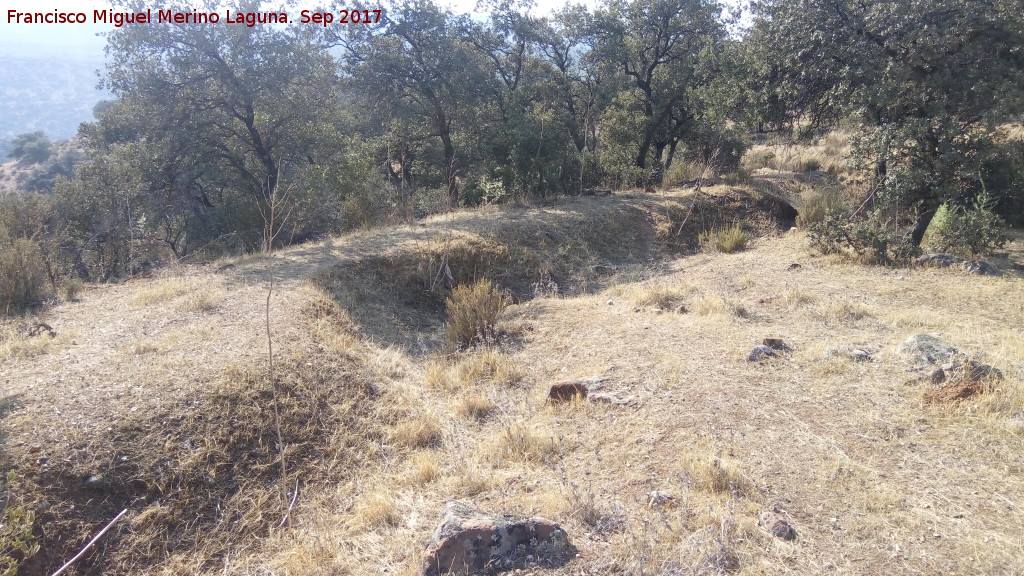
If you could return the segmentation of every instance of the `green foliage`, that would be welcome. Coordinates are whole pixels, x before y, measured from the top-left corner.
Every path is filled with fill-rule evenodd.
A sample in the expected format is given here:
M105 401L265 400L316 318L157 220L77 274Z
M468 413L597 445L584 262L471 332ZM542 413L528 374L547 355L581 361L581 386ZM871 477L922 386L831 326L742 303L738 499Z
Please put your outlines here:
M766 0L756 3L755 26L744 42L748 44L748 64L757 89L763 92L764 119L792 127L800 120L806 128L834 124L846 116L855 119L860 137L854 140L852 154L856 167L872 172L881 188L879 196L904 215L913 215L908 233L911 244L918 245L939 204L971 198L980 192L979 178L992 154L994 137L991 127L1015 118L1024 108L1024 50L1024 29L1019 2L1000 0L989 2L965 2L958 0L882 0L866 3L853 0ZM1006 189L989 188L999 197Z
M872 211L862 217L853 217L838 209L825 210L822 220L807 225L809 243L812 248L824 254L839 253L853 253L864 263L890 266L908 263L917 250L907 235L897 230L895 223L880 210Z
M9 153L9 157L26 164L39 164L44 162L49 159L52 154L52 144L42 131L21 134L14 137L11 142L11 150Z
M716 228L712 230L701 233L700 238L700 243L705 249L712 248L717 251L723 253L732 253L745 250L752 237L750 233L742 228L737 222L732 225L727 227Z
M455 286L450 297L446 299L446 309L448 316L447 331L449 343L457 347L466 347L494 341L497 336L497 323L505 307L504 301L499 291L489 280L481 280L469 285Z
M37 553L40 547L32 533L35 516L33 511L22 506L12 504L13 495L12 491L16 484L16 477L13 471L8 471L5 481L0 482L0 491L3 495L4 504L2 513L0 513L0 576L15 576L18 571L19 564Z
M978 196L970 207L942 205L933 219L928 232L929 243L938 251L975 256L1003 247L1008 240L1004 232L1005 221L991 210L996 202L987 193Z

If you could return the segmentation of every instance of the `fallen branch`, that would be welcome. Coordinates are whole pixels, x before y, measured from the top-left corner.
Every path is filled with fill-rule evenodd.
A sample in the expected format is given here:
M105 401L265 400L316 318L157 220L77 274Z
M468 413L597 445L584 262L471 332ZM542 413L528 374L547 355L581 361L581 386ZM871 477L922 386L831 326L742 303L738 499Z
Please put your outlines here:
M78 560L119 520L126 514L128 510L124 509L99 532L93 539L89 541L81 551L54 573L50 576L57 576L69 568L72 564Z

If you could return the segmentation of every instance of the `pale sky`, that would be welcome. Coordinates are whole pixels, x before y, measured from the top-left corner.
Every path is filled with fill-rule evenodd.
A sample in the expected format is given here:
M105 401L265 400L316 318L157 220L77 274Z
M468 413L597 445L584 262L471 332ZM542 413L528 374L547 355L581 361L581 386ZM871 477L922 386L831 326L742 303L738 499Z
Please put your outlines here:
M90 52L94 50L101 51L104 43L103 38L96 38L96 33L111 29L112 25L92 24L93 9L112 9L112 0L4 0L0 18L0 50L5 46L35 46L66 50L70 47L79 47ZM86 14L88 24L8 24L9 10L20 12L82 12ZM535 0L535 14L548 15L570 2L590 6L597 4L597 0ZM448 5L457 12L474 12L477 0L435 0L440 4ZM297 19L301 10L315 6L315 0L299 0L296 6L287 10L292 19ZM166 6L159 0L152 0L151 7L155 10ZM724 0L726 4L735 5L743 0ZM265 9L273 9L274 1L264 3Z

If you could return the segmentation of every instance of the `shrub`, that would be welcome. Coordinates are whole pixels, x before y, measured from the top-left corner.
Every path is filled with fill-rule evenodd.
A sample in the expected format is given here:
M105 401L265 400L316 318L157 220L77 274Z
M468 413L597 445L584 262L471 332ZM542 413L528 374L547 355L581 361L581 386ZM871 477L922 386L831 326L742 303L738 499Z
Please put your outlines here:
M809 198L801 208L797 217L797 226L802 229L807 229L813 224L820 223L830 216L842 215L846 213L848 209L844 201L836 194L827 193Z
M503 312L505 305L500 293L489 280L482 280L470 285L457 286L446 301L446 309L448 316L447 330L449 342L457 347L464 347L495 340L497 336L497 324L499 316Z
M71 302L76 301L84 286L83 282L79 278L73 277L67 279L61 286L61 293L65 301Z
M906 264L917 251L907 235L901 233L888 223L879 211L872 211L864 218L853 218L842 213L834 212L827 213L822 221L813 223L808 226L808 237L812 247L825 254L849 250L857 254L864 263L885 265Z
M700 235L700 242L706 249L712 247L719 252L726 253L732 253L744 250L751 239L751 234L745 230L738 224L733 224L732 226L724 228L718 228L705 232Z
M0 244L0 313L8 313L26 308L41 299L46 275L42 252L37 244L27 239L17 239L7 245Z
M977 197L971 207L965 208L958 206L943 205L937 212L929 229L930 242L939 252L950 252L974 256L985 253L1005 245L1007 238L1004 233L1005 221L991 210L994 202L986 193Z

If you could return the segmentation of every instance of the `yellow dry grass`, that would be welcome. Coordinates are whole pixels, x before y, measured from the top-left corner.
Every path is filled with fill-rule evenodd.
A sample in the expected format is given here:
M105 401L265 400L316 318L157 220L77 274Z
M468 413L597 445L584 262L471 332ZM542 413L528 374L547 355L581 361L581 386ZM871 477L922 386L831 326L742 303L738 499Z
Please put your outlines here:
M52 308L45 318L59 333L49 353L11 355L5 363L0 418L2 456L35 482L29 504L49 500L47 536L61 535L53 557L64 559L123 505L131 510L122 530L113 532L93 560L93 574L415 574L422 547L447 499L467 499L488 510L547 514L565 527L581 555L550 576L589 574L1020 574L1024 526L1024 330L1024 285L1018 275L982 279L951 270L885 270L808 255L801 233L761 239L743 253L676 255L654 262L617 251L645 199L610 198L537 209L510 208L458 214L413 226L366 232L280 253L280 280L272 317L285 390L287 494L300 487L289 525L279 527L284 512L262 334L263 259L242 260L232 273L184 270L185 280L159 279L93 289L86 300ZM503 265L506 283L522 287L552 277L560 288L508 308L500 319L509 331L499 346L444 356L443 298L423 290L446 236L463 257L453 274L468 279ZM1003 371L1006 378L985 395L954 405L929 405L894 349L908 334L930 332ZM599 375L606 390L631 399L627 404L544 404L550 382ZM574 232L574 255L535 235L538 220L564 233L583 222L595 224L623 220L606 228ZM123 501L62 488L53 478L83 478L100 471ZM747 362L744 355L767 336L782 337L794 350L770 362ZM756 523L765 509L776 509L798 532L794 542L777 540ZM223 290L215 307L199 314L185 303L192 286ZM861 363L829 352L844 345L865 349L873 358ZM668 191L656 203L685 202L681 192ZM666 504L651 503L652 490L673 496ZM1018 258L1024 247L1017 239L1007 249ZM522 250L513 258L495 261L505 250ZM690 314L660 313L683 304ZM580 234L610 236L583 243Z

